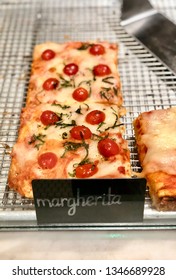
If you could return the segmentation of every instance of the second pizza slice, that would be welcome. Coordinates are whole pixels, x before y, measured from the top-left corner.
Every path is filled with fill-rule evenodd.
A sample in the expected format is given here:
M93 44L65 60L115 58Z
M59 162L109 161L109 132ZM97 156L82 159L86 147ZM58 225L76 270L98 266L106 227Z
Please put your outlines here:
M136 141L139 155L139 159L142 167L143 168L142 175L146 177L149 188L149 192L152 200L153 206L158 210L176 210L176 109L174 106L173 108L154 110L148 112L144 112L139 115L134 121L134 125L136 137Z

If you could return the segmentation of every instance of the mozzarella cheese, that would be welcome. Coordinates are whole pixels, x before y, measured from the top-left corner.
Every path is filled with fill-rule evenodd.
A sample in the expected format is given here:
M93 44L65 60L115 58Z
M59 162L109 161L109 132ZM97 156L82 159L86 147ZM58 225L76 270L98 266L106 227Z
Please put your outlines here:
M26 105L21 115L21 123L18 138L12 152L12 160L9 175L9 186L17 191L22 195L29 197L33 197L31 182L33 179L76 178L75 171L76 166L85 164L83 162L95 163L97 167L97 172L90 177L92 178L119 178L131 176L130 162L130 158L127 141L122 138L125 129L120 120L122 109L122 96L119 75L117 69L117 46L104 42L99 43L105 48L105 53L101 55L92 55L89 51L90 46L95 43L70 42L63 44L58 44L50 42L36 46L34 51L32 69ZM101 155L98 148L98 142L104 138L110 138L118 145L119 151L116 155L106 158ZM84 125L91 131L91 137L87 139L73 139L70 130L74 127ZM51 168L42 168L39 162L40 156L48 152L56 155L57 159L56 164ZM105 119L97 124L92 124L86 121L86 115L95 110L103 112ZM79 102L73 99L73 91L80 86L88 90L89 96L84 102ZM41 114L46 111L52 111L60 118L53 124L46 125L42 123ZM107 75L95 77L93 71L94 65L105 64L111 69L111 73ZM75 75L69 76L63 72L64 66L70 63L76 63L79 69ZM44 82L50 78L54 78L59 81L58 86L50 91L43 88ZM55 52L55 57L47 61L42 59L42 53L49 48Z
M161 171L165 172L169 174L176 174L176 114L176 108L173 107L169 109L157 110L146 113L141 114L140 119L140 128L142 128L142 133L139 134L139 138L138 143L139 146L144 145L147 147L146 152L144 159L142 163L143 169L143 174L148 174L154 172Z

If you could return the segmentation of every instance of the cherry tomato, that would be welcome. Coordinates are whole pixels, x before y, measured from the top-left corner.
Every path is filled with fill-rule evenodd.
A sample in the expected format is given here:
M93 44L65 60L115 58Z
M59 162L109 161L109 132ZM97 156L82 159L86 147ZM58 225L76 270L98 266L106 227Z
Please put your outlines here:
M85 139L90 139L92 134L89 128L85 126L81 125L83 126L74 126L70 131L72 139L73 138L78 140Z
M52 169L57 163L57 159L58 161L56 154L55 154L51 152L47 152L42 154L38 157L38 163L42 169Z
M55 52L53 50L49 49L48 49L44 51L41 56L43 60L49 60L54 58L55 56Z
M65 66L63 70L63 72L67 75L71 76L76 74L77 73L79 69L77 65L73 63L72 63L65 65Z
M125 174L125 167L124 166L120 166L119 165L118 170L121 174Z
M43 89L48 91L56 89L59 84L59 81L55 78L50 78L46 80L43 84Z
M99 110L94 110L90 112L86 115L86 122L93 125L98 124L104 121L105 119L105 113Z
M90 47L89 52L93 55L101 55L105 53L105 50L104 46L103 46L100 44L94 44Z
M43 111L40 117L41 122L45 125L52 125L56 123L56 122L60 120L60 118L57 114L52 111L48 110L44 111Z
M113 156L119 153L119 147L115 141L109 138L107 138L100 140L98 143L98 149L101 155L105 156L103 157L108 157Z
M72 95L74 99L80 102L85 101L88 97L89 93L88 92L85 88L79 87L78 89L77 87L74 91Z
M79 178L85 178L93 176L96 172L97 173L98 170L97 165L90 163L86 163L88 164L79 165L76 169L76 177Z
M105 76L111 74L111 69L109 68L110 67L104 64L99 64L95 66L94 65L93 72L95 76Z

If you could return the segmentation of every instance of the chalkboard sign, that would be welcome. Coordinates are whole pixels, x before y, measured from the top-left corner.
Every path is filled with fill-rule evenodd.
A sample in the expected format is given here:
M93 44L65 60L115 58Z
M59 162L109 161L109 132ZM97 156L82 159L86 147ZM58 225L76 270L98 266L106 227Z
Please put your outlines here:
M97 224L112 223L141 222L143 219L144 201L145 197L146 183L145 179L77 179L45 180L33 180L32 184L33 188L34 198L38 225L76 224L90 224L94 223Z

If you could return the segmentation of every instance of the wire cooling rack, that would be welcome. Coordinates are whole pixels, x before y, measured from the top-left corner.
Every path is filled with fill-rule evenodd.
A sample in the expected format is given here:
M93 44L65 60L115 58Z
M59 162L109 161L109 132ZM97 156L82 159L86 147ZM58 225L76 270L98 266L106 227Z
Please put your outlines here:
M0 0L0 31L1 35L0 46L0 227L5 228L37 228L36 220L33 201L22 197L8 188L7 179L10 163L10 151L17 138L20 114L21 110L24 105L28 86L33 48L37 44L47 41L62 42L74 40L86 41L87 40L106 40L119 44L119 64L118 66L121 78L124 100L124 104L127 109L127 114L124 119L126 127L126 132L125 136L128 142L131 153L131 163L134 171L141 171L135 146L134 133L132 125L133 120L141 112L154 109L165 108L172 106L176 106L176 77L158 60L133 38L128 35L120 25L121 7L121 1L115 0L67 0L63 1L59 0L11 0L7 1ZM158 212L152 209L148 195L146 194L144 214L144 222L142 226L148 227L157 225L166 227L176 226L176 213L172 212L166 213ZM174 0L153 0L151 2L156 9L169 17L172 21L176 21L176 4Z

